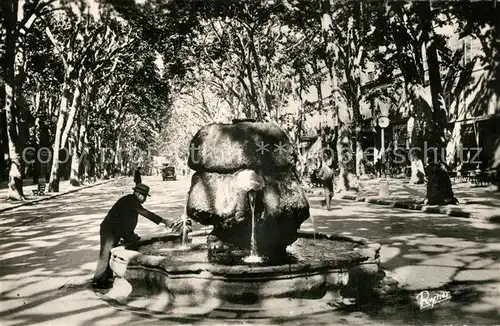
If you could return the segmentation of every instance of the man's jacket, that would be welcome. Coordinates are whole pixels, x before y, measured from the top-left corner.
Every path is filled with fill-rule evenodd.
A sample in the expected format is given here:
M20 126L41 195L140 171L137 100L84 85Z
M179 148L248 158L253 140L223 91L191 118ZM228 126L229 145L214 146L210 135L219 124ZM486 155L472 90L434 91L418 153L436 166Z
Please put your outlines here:
M136 195L130 194L121 198L114 204L101 224L101 230L106 233L112 234L119 239L122 238L125 242L134 241L139 237L134 232L137 225L139 214L147 218L157 224L164 221L164 219L157 215L143 208Z

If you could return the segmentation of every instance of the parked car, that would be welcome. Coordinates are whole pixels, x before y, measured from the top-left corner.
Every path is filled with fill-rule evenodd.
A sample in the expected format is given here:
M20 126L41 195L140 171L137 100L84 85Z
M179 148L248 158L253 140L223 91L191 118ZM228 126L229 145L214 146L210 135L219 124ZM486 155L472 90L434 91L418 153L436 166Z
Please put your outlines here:
M163 181L172 180L176 180L176 175L175 168L173 167L164 167L162 170L162 177Z

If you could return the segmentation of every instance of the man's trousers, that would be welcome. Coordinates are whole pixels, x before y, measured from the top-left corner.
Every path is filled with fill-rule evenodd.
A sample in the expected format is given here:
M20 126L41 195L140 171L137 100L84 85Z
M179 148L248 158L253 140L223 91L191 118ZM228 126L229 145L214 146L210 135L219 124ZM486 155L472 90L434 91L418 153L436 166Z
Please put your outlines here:
M323 185L323 186L325 198L325 203L328 210L330 210L331 206L331 198L333 197L334 193L334 189L333 178L322 181Z
M100 251L97 265L96 270L94 276L94 282L99 283L104 282L112 277L113 273L109 265L110 255L110 250L118 244L119 238L110 232L105 230L101 227L100 232Z

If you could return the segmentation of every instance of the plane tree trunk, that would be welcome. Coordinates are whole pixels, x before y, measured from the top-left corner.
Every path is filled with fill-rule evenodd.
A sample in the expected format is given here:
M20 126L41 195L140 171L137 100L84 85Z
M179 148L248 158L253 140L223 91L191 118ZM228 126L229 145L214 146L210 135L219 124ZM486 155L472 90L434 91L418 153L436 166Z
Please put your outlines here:
M442 89L438 57L437 46L433 39L433 30L431 24L431 10L430 3L425 2L420 4L424 7L423 13L428 15L422 19L425 21L423 33L427 33L427 38L426 51L429 75L430 88L432 97L432 108L429 134L428 141L429 148L433 148L437 151L438 155L431 155L430 159L427 163L427 175L428 179L426 200L428 204L435 205L439 205L454 204L458 202L454 195L446 163L446 159L442 153L446 153L446 148L445 131L447 128L447 118L442 93Z
M20 54L17 48L17 38L18 34L17 27L17 17L19 2L15 0L2 5L2 9L7 13L4 17L6 26L5 45L4 59L5 65L4 83L5 99L4 108L6 117L8 152L10 161L10 166L8 188L8 198L15 200L24 200L22 176L22 164L18 139L17 122L16 123L17 115L15 81L16 64L18 64Z
M64 127L67 114L67 109L70 93L70 89L69 80L70 72L68 68L66 70L63 83L61 87L61 99L59 107L56 128L54 143L53 147L52 164L49 185L49 192L59 192L59 168L60 160L59 156L61 147L61 136L63 132Z

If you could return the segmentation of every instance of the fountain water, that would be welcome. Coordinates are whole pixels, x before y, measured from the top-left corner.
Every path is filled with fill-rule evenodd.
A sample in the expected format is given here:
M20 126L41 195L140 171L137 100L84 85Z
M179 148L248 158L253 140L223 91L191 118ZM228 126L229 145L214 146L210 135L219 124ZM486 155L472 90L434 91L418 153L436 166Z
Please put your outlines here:
M181 247L179 248L184 249L189 249L189 246L187 246L187 227L186 229L187 218L188 218L186 213L183 213L181 217L182 219L182 230Z
M314 239L315 241L316 239L316 227L314 217L313 213L312 215L311 213L310 217L313 229ZM310 206L309 200L307 200L308 205Z
M250 191L248 194L251 213L251 221L252 225L251 232L250 255L244 258L243 261L246 263L260 263L263 261L261 257L257 254L257 246L255 236L255 206L256 194L254 191Z
M257 143L286 144L286 136L282 130L273 125L249 122L240 122L232 125L210 125L201 129L191 142L200 150L190 155L189 166L195 170L183 220L184 225L188 217L204 225L214 226L210 232L194 232L190 234L188 246L187 235L165 235L141 240L139 248L126 245L112 249L110 265L116 275L130 283L132 291L122 302L127 305L175 315L194 315L215 316L221 311L231 311L249 318L293 316L332 310L333 302L347 296L349 291L357 296L363 295L362 288L370 286L378 270L380 245L362 238L321 233L316 232L313 218L309 212L309 204L294 171L293 156L286 153L266 152L259 154ZM314 232L299 231L301 223L312 218ZM230 153L216 151L231 145ZM262 214L257 222L256 215Z

